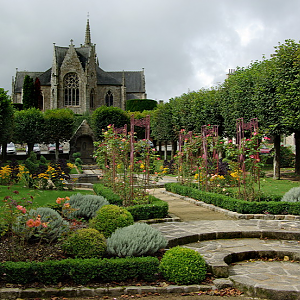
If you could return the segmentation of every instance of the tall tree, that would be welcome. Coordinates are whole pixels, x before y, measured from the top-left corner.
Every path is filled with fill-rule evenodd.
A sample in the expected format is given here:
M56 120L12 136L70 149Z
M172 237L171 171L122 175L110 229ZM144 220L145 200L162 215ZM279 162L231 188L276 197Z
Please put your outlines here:
M0 143L2 146L2 160L5 161L6 159L6 147L7 143L11 140L13 134L13 130L14 114L13 107L10 99L6 91L2 88L0 88Z
M46 110L44 114L45 122L44 141L51 142L56 144L56 148L55 155L56 161L58 161L59 155L59 144L63 142L67 141L72 137L74 128L75 116L73 112L69 109L54 109L50 110Z
M43 113L39 110L35 108L30 108L30 109L18 111L15 112L15 127L14 136L16 141L20 143L27 143L28 147L28 154L32 151L34 143L43 142L44 126L44 118Z
M294 40L286 40L284 44L279 44L275 49L275 53L273 56L276 66L276 80L277 92L279 96L279 101L283 114L283 119L290 132L294 132L295 134L296 155L295 162L295 173L300 175L300 44L295 42Z
M23 109L27 109L36 107L35 102L34 86L33 79L28 75L26 75L24 79L23 88Z
M172 142L172 156L175 154L178 136L176 132L174 131L174 127L172 121L172 109L170 103L166 103L162 104L159 104L157 109L153 113L151 119L151 125L152 135L159 143L159 149L161 153L161 143L164 143L165 151L164 159L167 159L167 148L168 142Z

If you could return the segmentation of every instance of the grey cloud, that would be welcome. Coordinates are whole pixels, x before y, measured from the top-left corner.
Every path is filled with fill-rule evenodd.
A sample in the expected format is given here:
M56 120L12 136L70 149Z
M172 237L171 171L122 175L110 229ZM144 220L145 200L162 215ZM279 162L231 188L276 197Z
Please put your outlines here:
M197 90L223 81L229 68L248 65L252 60L261 60L263 53L268 57L274 50L274 46L288 38L300 40L298 12L300 5L298 0L283 1L279 0L150 0L87 0L83 2L78 0L54 0L50 1L30 0L0 0L1 10L0 26L1 26L0 36L2 43L0 49L1 61L0 86L7 90L11 90L11 78L15 73L16 66L19 70L42 71L51 66L53 42L61 46L67 46L72 38L75 45L83 44L87 13L90 12L90 18L92 42L97 44L97 51L101 67L107 71L120 70L140 70L145 67L147 93L149 98L166 100L192 90Z

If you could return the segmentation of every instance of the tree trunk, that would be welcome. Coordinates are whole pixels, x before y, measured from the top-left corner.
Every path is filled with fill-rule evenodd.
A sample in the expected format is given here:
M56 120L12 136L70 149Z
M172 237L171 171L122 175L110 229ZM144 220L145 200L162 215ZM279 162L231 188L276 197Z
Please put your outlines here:
M298 175L300 175L300 131L295 131L295 173Z
M168 143L166 140L164 143L164 160L167 160L167 149Z
M172 141L172 149L171 158L172 160L175 155L177 150L177 139L176 141Z
M279 180L280 178L280 144L281 138L280 140L280 135L275 135L274 138L274 151L273 168L273 179L275 179Z

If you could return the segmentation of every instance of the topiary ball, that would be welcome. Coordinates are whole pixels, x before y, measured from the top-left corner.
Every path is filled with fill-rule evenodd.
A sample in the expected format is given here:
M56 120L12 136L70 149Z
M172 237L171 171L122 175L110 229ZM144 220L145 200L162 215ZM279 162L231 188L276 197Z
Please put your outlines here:
M165 248L167 244L167 240L162 236L161 232L147 224L143 223L136 223L127 227L119 228L113 232L111 236L107 240L107 250L108 254L120 257L126 257L147 255L151 255L160 249Z
M281 201L288 202L299 202L300 200L300 187L293 187L295 188L291 188L288 192L287 191L284 195L281 200Z
M73 233L63 242L62 247L64 251L68 254L73 255L77 258L101 258L104 254L106 250L106 241L104 235L97 230L92 228L83 228L85 229L80 229Z
M131 225L135 222L130 212L124 208L114 205L104 205L101 209L96 212L96 216L90 220L90 227L94 228L103 233L107 239L117 228L124 227Z
M205 261L201 255L197 252L191 249L177 246L171 249L166 252L161 260L160 267L160 271L166 280L180 284L195 284L199 283L205 279L206 275L206 265Z

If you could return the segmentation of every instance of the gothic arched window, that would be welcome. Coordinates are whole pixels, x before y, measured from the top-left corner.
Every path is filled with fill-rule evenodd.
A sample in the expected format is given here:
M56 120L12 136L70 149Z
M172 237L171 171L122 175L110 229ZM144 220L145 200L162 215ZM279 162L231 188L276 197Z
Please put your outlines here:
M113 106L113 95L110 90L107 92L105 99L106 105L107 106Z
M65 106L79 106L79 81L78 77L76 73L67 73L64 79L64 102Z
M93 88L90 93L90 108L94 108L94 106L95 92Z

